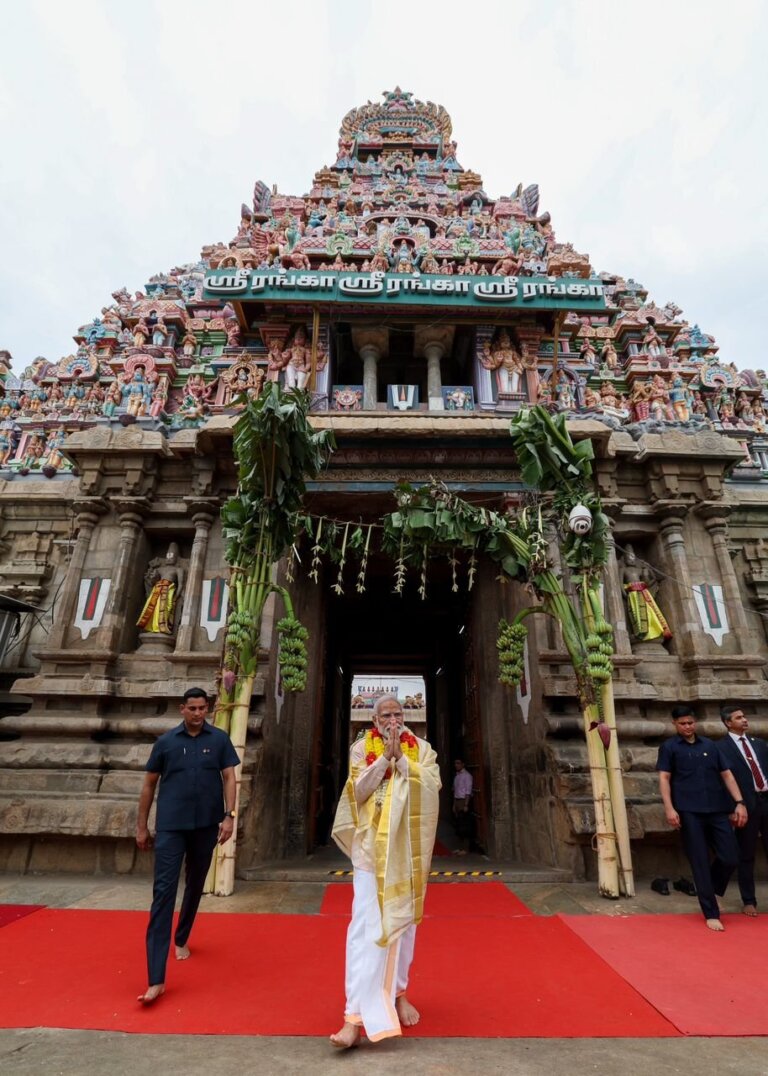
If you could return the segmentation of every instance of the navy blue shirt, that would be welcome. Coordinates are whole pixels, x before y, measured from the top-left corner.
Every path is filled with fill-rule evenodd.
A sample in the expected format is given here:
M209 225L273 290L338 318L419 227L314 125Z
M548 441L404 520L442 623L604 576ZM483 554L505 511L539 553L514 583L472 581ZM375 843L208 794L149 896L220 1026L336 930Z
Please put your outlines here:
M157 830L189 830L218 824L223 820L224 812L222 769L239 765L239 759L228 734L205 721L197 736L190 735L183 723L159 737L154 746L146 766L147 772L160 774L156 826Z
M672 802L677 811L689 811L703 813L731 813L734 808L733 800L724 785L720 773L730 768L717 743L705 737L696 736L693 743L688 743L679 733L660 745L656 767L657 771L670 773Z

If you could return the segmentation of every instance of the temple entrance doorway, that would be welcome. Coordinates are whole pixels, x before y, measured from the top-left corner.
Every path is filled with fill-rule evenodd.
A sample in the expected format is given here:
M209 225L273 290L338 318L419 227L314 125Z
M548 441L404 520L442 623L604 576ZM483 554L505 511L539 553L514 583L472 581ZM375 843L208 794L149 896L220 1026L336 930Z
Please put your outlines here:
M377 694L396 694L405 705L405 720L417 735L427 738L437 752L443 786L440 803L441 831L450 840L454 760L461 756L474 779L474 842L481 851L487 846L487 819L480 710L472 649L472 593L452 591L448 565L444 573L431 564L426 601L421 599L412 580L401 595L393 593L391 562L369 565L365 592L325 598L325 690L321 713L317 714L313 774L308 825L310 851L328 843L336 804L346 781L349 745L369 725L373 703Z

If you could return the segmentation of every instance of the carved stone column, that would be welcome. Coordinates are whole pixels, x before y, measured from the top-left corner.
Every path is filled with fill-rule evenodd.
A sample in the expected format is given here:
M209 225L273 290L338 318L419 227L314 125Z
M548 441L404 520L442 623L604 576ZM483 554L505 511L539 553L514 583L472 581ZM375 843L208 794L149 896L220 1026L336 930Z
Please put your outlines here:
M744 608L736 574L728 547L728 516L730 509L726 506L718 504L702 504L697 510L697 514L703 519L704 525L710 534L720 574L728 620L742 648L749 652L753 650L755 645Z
M106 511L106 505L99 497L76 502L73 506L77 512L75 523L77 534L59 599L55 622L52 627L45 649L59 649L63 647L66 632L73 622L76 610L80 583L93 532L101 515Z
M452 346L455 330L454 326L417 327L415 334L415 353L417 357L425 357L427 361L427 393L430 406L432 400L439 400L442 404L442 385L441 362Z
M379 359L388 351L388 330L380 327L359 327L352 330L352 337L353 345L363 361L363 410L375 410L378 396L377 385L377 366Z
M116 503L121 531L115 558L115 563L109 595L102 625L98 630L98 641L106 651L115 651L119 648L121 637L125 624L129 582L136 577L136 556L137 546L143 532L143 517L149 503L143 498L125 498Z
M762 538L756 541L746 542L742 548L742 552L747 568L744 577L753 594L753 604L762 621L763 629L768 639L768 543Z
M616 554L613 526L608 529L606 537L607 553L607 561L604 574L604 602L607 620L614 626L614 642L615 652L620 655L629 655L633 652L626 622L626 609L623 591Z
M197 624L201 597L202 581L205 565L209 535L215 517L211 508L200 510L198 505L194 505L192 519L195 529L184 593L183 601L176 642L176 653L193 651L194 632Z
M703 635L694 599L685 546L685 539L683 531L684 520L688 510L684 504L663 508L659 531L665 561L664 568L669 578L668 582L676 598L674 614L668 618L681 655L695 656L703 650L700 644Z

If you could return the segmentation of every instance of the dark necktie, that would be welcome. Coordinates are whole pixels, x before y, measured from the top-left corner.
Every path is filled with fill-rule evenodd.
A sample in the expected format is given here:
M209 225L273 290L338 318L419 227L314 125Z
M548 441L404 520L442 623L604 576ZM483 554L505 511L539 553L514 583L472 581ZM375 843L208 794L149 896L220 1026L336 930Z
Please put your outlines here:
M757 791L761 792L765 790L765 782L761 774L746 737L742 736L739 739L749 766L752 773Z

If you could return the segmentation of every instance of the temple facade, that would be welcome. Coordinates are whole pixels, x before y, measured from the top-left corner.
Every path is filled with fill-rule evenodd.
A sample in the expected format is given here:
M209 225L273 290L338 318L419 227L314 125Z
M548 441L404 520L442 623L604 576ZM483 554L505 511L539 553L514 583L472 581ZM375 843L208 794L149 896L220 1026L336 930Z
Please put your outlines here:
M270 380L311 392L313 425L334 428L338 447L327 470L311 485L307 507L318 526L367 528L365 587L355 586L362 550L345 567L312 557L311 535L275 570L290 584L298 614L311 633L308 689L298 696L281 694L271 605L263 623L261 666L253 699L239 819L239 870L309 854L327 841L332 810L345 776L353 680L361 675L422 677L426 688L423 718L449 790L453 758L461 754L475 778L476 840L495 859L561 867L582 878L593 870L591 783L572 671L556 630L540 617L530 631L524 684L513 692L498 682L496 624L529 602L519 584L501 585L491 564L443 562L399 580L376 542L376 521L393 508L396 484L438 481L489 508L518 512L533 496L521 479L509 436L510 417L529 403L568 413L571 436L593 440L599 489L614 529L603 600L614 629L617 722L636 867L650 870L675 853L657 794L655 759L672 703L694 701L706 734L719 734L718 706L728 700L742 705L758 735L768 733L768 387L764 371L742 370L672 302L659 307L634 280L592 268L589 257L558 237L535 183L492 198L478 173L462 165L445 109L396 89L344 116L334 162L315 173L307 194L287 195L258 181L230 244L204 246L199 260L157 275L133 296L123 287L92 321L76 330L74 353L15 372L11 355L0 352L0 594L31 604L0 668L0 870L129 871L140 868L133 837L141 772L155 738L175 723L181 692L196 683L215 693L227 615L229 582L218 511L236 487L231 432L243 394L254 395Z

